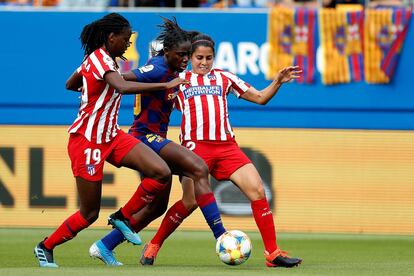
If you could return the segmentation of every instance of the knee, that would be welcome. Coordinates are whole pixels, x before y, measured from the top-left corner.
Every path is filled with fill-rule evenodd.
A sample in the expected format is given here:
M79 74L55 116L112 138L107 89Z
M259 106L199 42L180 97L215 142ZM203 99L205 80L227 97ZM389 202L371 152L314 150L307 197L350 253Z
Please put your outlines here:
M194 163L194 166L193 170L195 179L204 179L202 178L208 179L209 171L207 166L202 160Z
M158 182L163 183L166 185L172 181L172 175L170 170L168 169L158 176Z
M252 193L252 199L255 200L260 200L266 198L265 193L264 185L261 182L260 185L256 185Z
M152 178L160 183L164 183L166 184L171 182L172 176L171 171L167 165L165 166L161 166L155 170L154 175L150 178Z
M261 185L259 185L256 192L258 197L260 198L258 199L262 199L266 197L265 195L265 191L264 186L261 182Z
M250 201L254 201L259 200L266 198L265 193L265 191L263 183L260 181L250 181L248 185L246 184L239 186L242 191Z

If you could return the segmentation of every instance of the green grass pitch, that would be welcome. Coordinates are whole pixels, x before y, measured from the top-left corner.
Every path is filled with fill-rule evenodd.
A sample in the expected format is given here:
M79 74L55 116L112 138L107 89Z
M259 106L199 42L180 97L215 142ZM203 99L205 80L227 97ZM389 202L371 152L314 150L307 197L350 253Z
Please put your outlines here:
M14 229L2 228L0 232L0 275L69 275L73 276L90 275L166 275L170 276L199 275L267 275L271 273L276 275L414 275L414 236L359 235L321 234L290 234L282 233L277 236L280 247L289 251L290 255L304 258L302 266L290 269L265 267L262 253L263 249L259 233L247 232L253 243L252 255L247 262L239 266L228 266L221 263L215 253L215 243L210 232L177 231L165 242L154 267L143 267L138 262L142 246L135 246L125 243L116 250L116 257L125 264L121 267L106 267L100 261L89 258L88 251L90 245L108 231L87 229L83 231L73 240L56 248L54 252L56 262L61 266L57 269L40 269L33 254L33 249L37 242L52 231L51 229ZM145 230L141 235L144 241L148 241L155 232Z

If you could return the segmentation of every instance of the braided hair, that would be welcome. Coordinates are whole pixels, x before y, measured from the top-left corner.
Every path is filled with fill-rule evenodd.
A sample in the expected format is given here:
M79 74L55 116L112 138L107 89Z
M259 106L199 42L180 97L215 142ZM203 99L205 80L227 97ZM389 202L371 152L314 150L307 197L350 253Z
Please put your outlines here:
M173 49L174 48L181 43L185 42L190 41L190 37L189 32L184 30L179 26L175 17L174 16L172 20L162 17L164 23L157 26L161 28L161 31L156 40L161 42L163 44L163 48ZM152 49L155 53L155 55L164 55L164 50L162 49L160 50Z
M213 39L209 36L205 34L198 32L190 32L192 46L191 44L191 51L192 53L200 46L210 47L213 51L214 56L215 54L215 43Z
M84 50L85 58L87 58L92 52L106 44L109 36L112 33L117 34L121 33L125 29L131 28L130 23L124 17L117 13L111 13L85 26L82 31L80 37L81 43ZM116 58L109 53L114 60ZM121 59L125 60L125 57L121 56Z

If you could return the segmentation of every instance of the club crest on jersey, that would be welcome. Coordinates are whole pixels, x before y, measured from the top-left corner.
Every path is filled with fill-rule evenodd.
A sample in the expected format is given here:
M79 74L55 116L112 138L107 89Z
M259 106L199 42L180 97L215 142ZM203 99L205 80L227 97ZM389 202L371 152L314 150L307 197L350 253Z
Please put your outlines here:
M222 94L222 90L221 86L215 85L211 86L210 85L206 86L193 86L183 91L183 93L186 100L195 96L208 95L212 95L221 96Z
M151 63L150 65L146 65L139 68L137 69L142 73L144 73L152 71L154 68L154 67Z
M95 165L94 164L90 164L88 165L87 166L87 170L88 174L92 176L93 175L94 175L96 171L95 169Z
M207 76L208 78L208 79L212 80L216 80L216 76L212 73Z

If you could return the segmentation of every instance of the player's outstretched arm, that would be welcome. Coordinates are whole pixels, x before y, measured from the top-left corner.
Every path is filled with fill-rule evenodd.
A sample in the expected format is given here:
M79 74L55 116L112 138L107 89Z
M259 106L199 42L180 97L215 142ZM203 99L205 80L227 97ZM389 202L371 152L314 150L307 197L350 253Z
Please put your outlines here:
M280 70L273 81L267 87L260 91L257 90L253 87L251 87L240 97L248 101L263 105L267 104L277 93L282 84L291 81L291 80L299 78L302 71L299 66L290 66Z
M162 90L169 89L189 82L185 80L178 78L172 80L172 81L164 83L146 83L130 81L126 81L118 72L111 72L106 73L104 77L106 82L107 82L121 94L136 94L141 93L147 91Z

